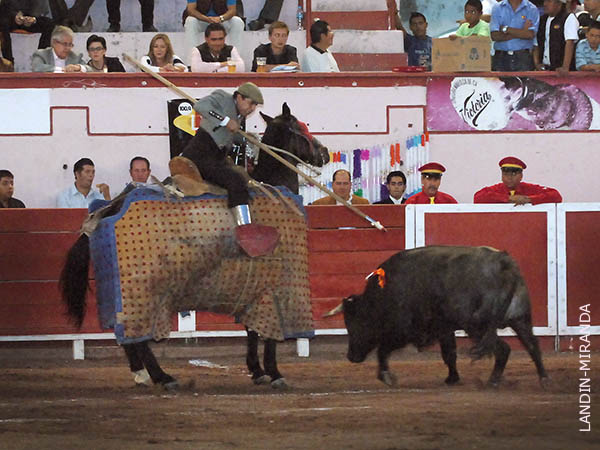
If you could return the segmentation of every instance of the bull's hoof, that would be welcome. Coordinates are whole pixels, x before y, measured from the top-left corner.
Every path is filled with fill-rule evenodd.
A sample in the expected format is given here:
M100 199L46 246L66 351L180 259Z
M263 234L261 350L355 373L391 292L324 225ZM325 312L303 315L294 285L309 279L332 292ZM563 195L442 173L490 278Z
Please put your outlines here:
M458 375L449 375L445 380L445 384L450 385L448 386L456 385L459 381L460 379Z
M488 380L487 385L487 387L494 388L498 388L502 382L503 381L503 377L501 376L497 376L499 377L492 377Z
M290 386L286 381L284 377L271 381L271 387L274 389L286 389L290 388Z
M384 383L385 384L391 387L395 387L397 384L397 378L392 372L388 371L383 371L378 373L378 379Z
M252 379L253 383L256 385L265 385L270 383L271 381L271 377L265 374L263 375Z

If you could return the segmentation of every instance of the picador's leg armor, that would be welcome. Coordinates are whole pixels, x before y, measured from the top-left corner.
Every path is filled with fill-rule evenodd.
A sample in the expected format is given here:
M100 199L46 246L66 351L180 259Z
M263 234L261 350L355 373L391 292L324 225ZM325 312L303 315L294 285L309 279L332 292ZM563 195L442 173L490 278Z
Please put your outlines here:
M233 215L237 226L235 230L236 238L238 243L248 256L253 257L263 256L271 254L279 243L280 236L278 230L274 227L256 224L252 224L249 207L246 203L232 208Z

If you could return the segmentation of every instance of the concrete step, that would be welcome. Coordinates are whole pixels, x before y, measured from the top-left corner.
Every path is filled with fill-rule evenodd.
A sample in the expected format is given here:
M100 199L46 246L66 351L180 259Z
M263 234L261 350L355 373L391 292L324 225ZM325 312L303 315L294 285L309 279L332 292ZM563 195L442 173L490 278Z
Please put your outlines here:
M312 20L320 19L328 22L333 30L345 29L356 30L388 30L388 15L386 11L313 11Z
M398 66L408 66L408 57L406 53L334 53L335 58L341 71L389 71Z
M311 8L313 12L324 11L387 11L386 0L311 0Z

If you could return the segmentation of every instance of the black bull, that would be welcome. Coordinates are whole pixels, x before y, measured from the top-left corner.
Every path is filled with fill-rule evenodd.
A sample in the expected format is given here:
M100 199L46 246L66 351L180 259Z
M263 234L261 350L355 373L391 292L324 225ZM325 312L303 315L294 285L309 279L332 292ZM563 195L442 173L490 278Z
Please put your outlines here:
M497 328L511 327L534 361L541 383L547 379L537 340L532 331L530 302L527 288L516 263L507 253L484 247L455 247L433 246L400 252L388 259L369 278L364 293L344 299L342 306L349 337L348 360L358 363L364 361L368 354L377 347L378 378L386 384L394 385L397 378L389 371L388 358L391 352L410 343L421 349L439 340L443 359L449 370L446 384L455 384L459 379L456 364L456 347L455 330L463 329L475 343L470 352L475 359L494 353L495 363L489 382L496 385L500 380L510 353L509 345L497 337Z

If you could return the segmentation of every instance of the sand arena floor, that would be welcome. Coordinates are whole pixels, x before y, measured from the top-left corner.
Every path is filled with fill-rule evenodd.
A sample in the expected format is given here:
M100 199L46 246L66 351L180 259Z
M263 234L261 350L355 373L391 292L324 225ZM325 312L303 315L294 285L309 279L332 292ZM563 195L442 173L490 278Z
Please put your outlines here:
M155 345L154 349L165 370L178 378L182 386L175 394L156 387L145 388L135 387L121 350L115 347L87 348L86 361L70 360L69 349L32 349L1 348L0 354L0 449L306 449L550 449L563 450L600 448L600 397L592 393L591 432L577 431L584 425L579 420L579 363L577 353L544 353L544 361L552 381L548 389L541 389L530 357L522 352L513 352L507 366L504 383L496 389L485 386L493 364L489 358L472 364L465 353L459 354L458 368L462 378L461 385L449 388L443 382L447 371L438 353L433 351L418 353L412 348L396 353L390 367L399 377L399 386L391 389L375 379L376 363L372 356L362 364L352 364L345 359L345 337L313 339L310 358L297 358L292 342L278 346L280 369L291 385L290 389L277 391L268 386L253 386L246 372L244 341L203 342L196 346L183 346L172 343ZM600 389L600 352L592 355L592 390ZM204 360L221 367L197 367L188 362L192 359Z

